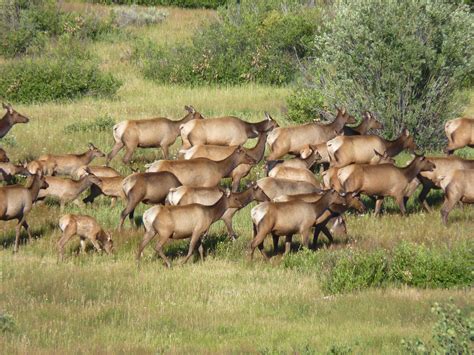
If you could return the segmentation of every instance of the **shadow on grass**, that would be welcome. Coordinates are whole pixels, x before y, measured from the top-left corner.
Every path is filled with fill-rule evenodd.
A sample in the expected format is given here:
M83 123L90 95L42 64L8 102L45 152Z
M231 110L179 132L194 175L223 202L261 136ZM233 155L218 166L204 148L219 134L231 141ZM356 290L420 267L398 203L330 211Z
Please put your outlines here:
M47 222L39 228L32 228L30 224L30 229L33 239L38 239L43 237L47 234L52 232L56 228L55 224L51 222ZM14 227L4 234L0 240L0 243L5 249L13 246L15 242L16 236L16 231ZM26 231L21 227L20 238L20 246L25 244L28 240L28 236Z

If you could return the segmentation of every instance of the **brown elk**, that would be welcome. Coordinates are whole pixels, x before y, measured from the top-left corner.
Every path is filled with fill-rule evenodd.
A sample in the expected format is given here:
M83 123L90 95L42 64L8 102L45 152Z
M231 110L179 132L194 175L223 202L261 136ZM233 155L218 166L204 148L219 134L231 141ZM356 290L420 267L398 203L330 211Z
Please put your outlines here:
M362 135L366 135L370 129L383 129L383 124L377 120L371 112L366 111L362 113L362 120L358 125L354 127L344 126L343 131L343 135L346 136Z
M455 170L446 176L442 176L439 178L441 186L445 194L444 202L441 211L442 222L446 225L448 221L448 217L450 212L458 202L469 204L474 204L474 169L466 169L462 170Z
M222 178L230 176L232 171L240 164L255 164L254 159L248 155L243 148L239 147L226 159L219 161L213 161L206 158L199 158L188 160L162 160L155 162L148 168L147 172L157 172L168 171L172 173L178 178L182 185L193 186L210 187L217 186L220 182Z
M402 151L406 149L413 153L416 148L413 137L407 129L403 129L402 133L396 140L390 141L384 139L378 136L374 135L339 136L327 142L327 148L330 160L331 166L338 167L343 167L353 163L362 164L370 164L378 159L374 152L386 152L391 157L395 156Z
M226 210L230 208L241 208L242 204L238 195L233 194L228 190L213 206L206 206L198 204L193 204L181 206L154 206L144 212L143 221L146 232L138 249L137 256L137 260L139 260L146 245L157 235L159 239L155 247L156 251L165 262L168 267L171 267L171 263L165 255L162 249L166 242L170 239L184 239L191 238L188 253L183 262L183 264L187 262L194 252L197 246L202 261L204 258L204 251L201 240L204 235L206 235L211 225L222 217Z
M310 147L305 147L300 153L300 157L297 157L286 160L276 160L266 161L264 167L264 171L266 176L268 176L270 171L277 166L282 166L300 169L311 169L316 162L321 163L322 159L320 154L317 150Z
M170 205L186 205L194 203L209 206L215 204L222 196L225 192L221 187L197 187L181 186L181 187L170 189L167 199ZM236 195L242 203L241 209L255 200L261 202L270 200L255 182L250 182L245 191L236 194ZM229 208L223 215L221 218L225 223L229 237L234 240L238 237L232 227L232 219L235 214L240 208Z
M232 153L240 147L238 146L201 145L197 145L183 151L183 159L188 160L198 158L206 158L215 161L219 161L229 157ZM267 135L267 131L259 134L258 140L256 144L253 148L241 148L246 151L247 155L253 159L255 163L259 163L263 159ZM232 179L232 192L237 192L241 179L247 176L253 166L252 164L240 164L234 169L230 175Z
M58 252L62 261L64 257L64 246L72 237L76 235L80 237L81 247L82 252L85 253L86 240L89 240L98 252L105 250L106 254L111 254L113 250L113 242L111 236L106 232L102 228L94 218L86 215L66 214L59 219L59 226L62 232L62 235L60 239L57 243Z
M42 160L34 160L29 162L24 165L28 171L32 174L36 174L40 172L45 176L50 176L54 175L55 171L57 165L55 161L51 160L44 161Z
M101 186L101 180L97 177L91 174L89 174L78 180L73 180L69 178L64 178L53 176L44 177L49 187L39 192L37 200L42 200L49 196L55 197L60 200L60 211L62 212L66 203L71 202L77 199L79 195L94 184Z
M29 240L33 239L28 224L26 221L26 217L31 210L34 201L36 201L38 194L40 190L48 187L41 173L29 176L25 186L19 185L12 185L0 187L0 219L5 221L10 220L17 219L18 221L16 228L16 235L14 248L14 252L18 251L20 236L20 230L22 226L25 229L28 235Z
M308 169L297 168L279 165L278 165L269 172L268 176L271 177L281 179L286 179L310 183L316 187L320 188L321 186L318 180L316 179L314 174Z
M344 125L348 123L356 123L354 117L349 115L345 110L337 108L338 112L334 121L328 124L323 124L319 122L315 122L291 127L282 127L274 129L269 135L267 141L271 150L267 160L274 160L284 156L288 153L298 155L302 149L312 144L317 144L326 142L342 132Z
M260 133L272 131L278 125L274 119L267 113L265 113L265 120L255 123L246 122L236 117L230 116L189 122L181 126L181 135L183 142L183 148L188 150L191 146L198 145L218 145L235 146L242 145L250 138L256 138Z
M421 171L432 171L436 166L423 156L416 156L407 167L401 168L395 166L391 164L370 165L366 164L354 164L340 169L338 173L338 178L344 191L351 193L363 193L376 198L375 215L378 215L382 206L383 198L387 196L393 197L396 201L402 214L406 215L406 202L411 193L413 193L413 186L412 182Z
M7 154L4 149L0 148L0 163L6 163L10 162L9 158L8 158Z
M81 154L74 154L56 155L48 154L40 156L38 159L39 162L47 166L54 166L54 173L60 175L71 175L80 167L84 165L88 165L94 158L99 157L103 157L105 156L103 152L91 143L89 143L87 151Z
M312 203L299 200L284 202L264 202L254 207L251 211L251 216L253 224L253 239L250 245L250 257L252 260L254 251L258 247L265 260L269 259L263 248L263 242L267 235L271 233L275 240L278 236L286 236L285 245L285 255L290 251L292 236L297 233L301 235L302 239L302 246L308 247L311 229L321 215L335 204L345 204L345 198L333 190L327 192L317 201Z
M446 157L427 157L425 158L436 165L435 170L422 172L418 176L418 178L423 187L418 197L419 201L427 211L432 211L426 200L426 198L431 190L432 189L437 189L441 188L440 181L440 176L447 176L455 170L466 169L474 169L474 160L468 160L455 156L450 156Z
M85 175L90 174L92 174L100 178L105 177L119 177L122 175L114 169L110 167L106 166L91 166L85 165L78 168L77 168L75 172L71 175L76 178L80 178Z
M304 182L285 179L280 179L268 177L257 180L257 184L262 190L268 198L272 200L279 196L284 195L292 195L306 193L314 193L322 190L311 183Z
M103 195L111 198L111 203L110 207L114 207L116 202L117 198L125 199L125 194L122 188L124 177L120 176L113 177L98 177L101 183L100 185L92 184L90 188L90 192L88 196L83 199L83 203L93 203L98 196Z
M15 124L20 123L29 123L29 118L19 113L12 108L11 104L7 104L3 103L2 105L4 109L6 109L6 113L0 121L0 138L3 138L10 130Z
M0 163L0 181L5 181L9 184L11 184L14 180L14 176L17 175L22 175L26 176L30 174L26 168L21 165L17 165L10 163Z
M119 230L121 231L126 217L129 216L130 221L133 225L134 212L137 205L141 202L148 204L158 204L164 202L168 193L171 188L175 188L181 185L180 181L171 172L157 172L153 173L135 173L125 178L122 183L122 187L126 201L126 207L122 210L120 218Z
M167 118L161 117L149 119L137 120L129 120L121 122L113 126L113 133L115 144L110 152L107 156L107 165L117 154L124 146L126 151L122 161L126 164L129 164L134 152L138 147L143 148L157 148L161 146L165 160L169 158L169 148L176 140L180 132L180 126L191 121L200 121L203 119L202 115L191 106L185 106L185 109L188 113L180 120L171 120Z
M445 132L448 139L448 144L444 151L448 154L452 154L455 150L468 146L474 149L474 118L462 117L463 118L458 118L445 122Z

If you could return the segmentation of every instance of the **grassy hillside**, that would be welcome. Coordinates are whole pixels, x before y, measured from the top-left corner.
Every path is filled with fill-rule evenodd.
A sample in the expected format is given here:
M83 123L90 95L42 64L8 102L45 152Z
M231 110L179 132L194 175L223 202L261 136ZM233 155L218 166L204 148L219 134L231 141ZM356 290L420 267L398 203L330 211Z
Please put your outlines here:
M54 201L35 207L28 220L37 239L21 246L18 255L12 255L15 222L1 222L0 249L1 281L0 328L7 329L0 334L0 346L5 353L124 352L144 353L169 352L289 352L306 353L351 350L357 353L400 353L402 339L416 337L429 340L435 319L430 310L431 303L452 300L465 312L473 311L474 298L471 289L419 289L391 286L335 296L325 293L315 273L283 268L279 254L267 265L258 255L253 263L247 262L246 249L251 236L250 206L240 211L233 222L240 237L235 243L226 240L222 222L214 224L206 241L207 257L204 263L192 262L185 266L178 265L188 246L188 241L169 244L164 251L173 257L174 269L166 270L149 247L139 268L134 261L134 254L144 230L127 229L121 233L115 232L122 204L110 209L109 201L102 198L93 206L68 205L66 212L91 214L113 234L116 252L113 256L98 255L91 250L87 255L77 256L78 241L69 244L66 262L58 263L55 245L60 235L57 223L60 216L59 207ZM192 33L216 15L213 11L165 8L169 15L162 24L130 29L133 35L92 43L91 50L100 57L102 67L114 73L124 82L115 101L87 98L72 102L16 106L17 110L31 117L30 124L16 126L1 143L14 161L37 157L43 153L83 152L91 141L105 152L110 150L113 141L110 128L102 132L97 126L98 118L116 121L161 116L176 118L183 116L183 106L191 104L206 117L233 114L250 121L261 120L266 109L284 126L285 101L290 89L251 85L236 87L186 87L155 84L144 80L137 67L130 62L132 43L136 37L148 38L164 43L187 40ZM386 202L386 213L381 217L349 215L347 220L349 235L337 237L333 250L344 249L360 251L390 250L404 241L432 247L449 248L459 242L471 248L474 226L474 209L472 205L451 212L449 228L441 224L438 207L434 213L421 212L420 207L410 199L408 217L401 217L392 202ZM162 156L154 150L139 150L133 166L143 169L143 164ZM108 7L73 2L63 5L70 10L106 12ZM126 174L132 171L120 163L121 153L111 165ZM439 204L442 198L438 192L430 201ZM138 222L146 206L140 206L136 218ZM258 169L251 174L253 179L263 173ZM97 159L93 164L102 164L105 160ZM467 113L474 112L473 104Z

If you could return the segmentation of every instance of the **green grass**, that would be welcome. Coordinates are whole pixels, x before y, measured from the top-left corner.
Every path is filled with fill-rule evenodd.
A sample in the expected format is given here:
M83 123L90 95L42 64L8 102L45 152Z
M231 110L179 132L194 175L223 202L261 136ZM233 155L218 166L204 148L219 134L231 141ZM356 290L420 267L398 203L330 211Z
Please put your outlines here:
M400 353L402 338L430 339L434 319L429 306L434 302L445 302L451 298L461 309L472 310L473 294L470 289L416 289L403 287L366 290L328 297L316 275L282 267L282 255L277 255L266 265L259 255L251 264L245 254L251 237L250 210L253 204L240 211L234 219L234 226L240 237L234 244L226 239L222 222L215 223L205 243L207 252L205 263L194 261L183 267L179 264L188 247L188 241L170 243L164 251L172 257L174 268L168 271L148 247L139 268L135 263L134 254L144 229L132 230L127 223L124 233L115 231L123 204L110 209L108 200L100 198L94 206L80 207L73 204L66 207L66 212L91 214L113 234L116 252L113 256L98 255L90 249L88 255L76 255L80 244L77 239L67 246L66 261L58 264L55 245L60 236L57 221L61 215L57 204L50 201L33 209L28 219L36 239L21 245L18 255L12 255L15 221L0 223L0 266L1 290L0 319L7 319L9 325L0 336L0 346L4 353L129 352L138 353L181 352L325 353L333 346L342 349L349 346L355 353ZM168 18L160 25L131 29L133 35L91 44L91 49L101 58L102 66L119 77L124 83L116 100L86 98L73 102L15 106L17 110L31 117L30 124L16 126L1 143L13 161L36 157L44 153L83 152L91 141L107 153L113 145L111 131L101 131L104 116L114 121L161 116L176 118L183 116L183 106L192 104L206 117L234 114L251 121L261 120L267 110L285 126L285 101L290 89L251 85L236 87L186 87L154 84L143 79L138 69L128 60L134 35L168 43L187 40L192 32L215 15L213 11L170 9ZM349 235L337 237L332 249L355 249L362 251L390 250L404 241L436 247L448 247L454 243L471 243L474 226L474 207L470 206L452 211L448 228L441 224L438 208L432 213L426 213L411 199L408 217L401 217L393 201L386 201L384 214L379 218L372 217L371 212L361 216L349 214L347 220ZM134 166L143 169L143 163L162 156L153 150L138 150ZM108 11L106 7L72 2L64 5L76 10L91 7L98 11ZM125 174L131 169L122 166L118 157L111 164ZM438 206L442 200L441 193L433 193L429 200ZM136 214L137 223L146 206L141 205ZM253 171L251 177L257 178L262 171ZM327 241L321 236L320 246L324 247ZM403 156L398 163L403 164L409 157ZM97 159L93 164L102 164L105 160ZM179 148L179 141L173 148L173 153ZM467 148L464 154L473 156ZM271 250L269 239L265 246ZM473 112L473 104L466 112Z

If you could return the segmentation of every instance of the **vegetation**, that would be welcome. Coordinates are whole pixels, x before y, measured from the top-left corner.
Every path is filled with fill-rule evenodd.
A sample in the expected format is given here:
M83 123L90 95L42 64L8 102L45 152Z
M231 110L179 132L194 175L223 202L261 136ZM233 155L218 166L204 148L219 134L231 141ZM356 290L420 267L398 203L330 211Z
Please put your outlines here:
M459 112L459 90L472 83L473 73L473 43L470 39L474 35L472 26L473 16L468 7L455 5L440 1L404 1L402 7L399 1L360 1L338 1L329 10L322 31L315 36L312 60L304 73L306 91L296 90L293 98L289 100L291 118L301 121L303 115L306 120L314 118L313 107L321 107L322 102L330 107L334 103L347 105L353 112L370 109L376 112L385 125L385 131L388 137L395 137L405 125L414 134L419 145L426 148L440 147L444 137L443 122ZM303 94L306 99L299 98Z
M247 261L246 254L252 231L249 206L235 214L234 227L240 238L234 243L226 239L222 221L214 225L205 240L206 258L202 264L197 259L182 268L179 264L188 249L188 241L169 243L164 250L173 260L174 269L166 270L151 248L147 248L139 268L133 258L144 229L116 231L121 202L110 208L109 200L101 196L92 206L67 205L64 213L83 213L93 216L113 236L116 253L112 256L97 254L90 247L85 255L78 255L79 241L75 240L66 246L66 261L58 264L56 246L60 233L57 223L61 215L57 202L52 199L34 207L28 220L35 239L28 243L24 232L19 254L11 255L15 221L1 222L0 253L2 292L0 300L0 347L6 353L69 352L73 351L118 353L193 352L328 353L402 353L410 341L422 342L428 350L437 349L432 337L432 328L440 322L430 310L431 305L452 303L460 310L463 326L455 327L456 340L461 338L474 301L472 290L472 265L474 206L453 210L449 227L442 226L439 214L440 192L429 195L429 203L435 206L435 212L424 213L413 197L408 204L408 217L399 216L396 204L389 200L384 205L384 212L379 219L370 214L347 216L348 235L338 235L329 249L323 236L316 251L300 251L297 237L290 256L275 255L267 265L259 256L253 263ZM33 104L13 102L15 109L31 118L29 124L16 126L0 142L12 161L32 159L44 153L84 152L89 141L107 153L114 143L110 127L121 120L162 116L177 119L183 116L183 106L191 104L207 118L231 114L249 121L260 121L267 110L283 126L290 123L286 118L286 101L293 87L248 83L239 86L177 85L146 80L130 58L138 38L146 38L163 47L192 41L194 34L214 21L217 14L212 10L167 8L167 20L148 26L128 26L96 40L72 41L77 45L74 57L93 62L104 72L111 72L122 84L115 100L87 95L73 100L40 102ZM83 14L91 12L107 18L114 7L81 2L63 3L63 10ZM138 149L133 167L143 170L143 165L162 155L151 149ZM61 48L66 39L52 39L45 46L52 58L64 58ZM133 171L116 158L111 165L125 176ZM36 59L27 54L25 59L0 58L0 66ZM138 225L147 206L141 204L135 214ZM473 149L466 148L457 154L473 158ZM261 177L261 168L252 170L249 180ZM452 322L444 330L434 333L451 335ZM399 157L397 163L402 165L410 158L407 154ZM465 112L474 114L474 100ZM101 165L106 161L100 157L92 164ZM174 155L180 146L178 141L171 150Z
M201 84L210 83L233 84L251 82L270 84L283 84L291 82L298 71L297 64L298 58L305 58L309 52L308 47L311 42L319 21L319 8L307 6L306 1L291 1L285 2L278 0L256 2L244 0L240 6L230 4L219 12L219 20L204 28L192 38L191 43L177 44L170 47L158 46L152 42L146 41L137 45L134 54L137 62L142 66L145 77L160 82L168 83Z
M186 8L203 8L216 9L220 6L222 6L229 2L229 0L87 0L93 3L108 4L108 5L112 4L133 5L131 4L150 6L156 6L160 5L165 6L176 6Z

